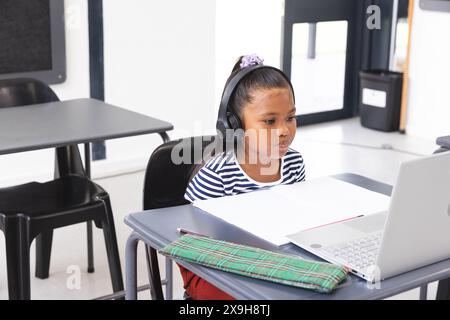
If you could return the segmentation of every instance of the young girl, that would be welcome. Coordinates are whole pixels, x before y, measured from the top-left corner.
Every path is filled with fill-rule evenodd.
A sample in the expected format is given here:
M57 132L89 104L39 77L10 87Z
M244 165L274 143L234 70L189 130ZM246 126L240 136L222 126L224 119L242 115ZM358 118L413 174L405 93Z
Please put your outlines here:
M290 184L305 180L305 170L302 156L296 151L289 147L296 134L296 125L294 97L291 84L282 71L271 67L261 67L247 73L238 83L230 99L227 110L234 113L240 119L245 135L238 153L236 149L220 153L207 161L190 182L184 197L190 201L240 194L281 184ZM187 294L194 299L234 299L232 297L181 266L179 265ZM241 57L235 65L226 85L225 90L232 79L245 68L250 68L256 65L262 65L262 60L254 55ZM251 141L250 137L257 137Z

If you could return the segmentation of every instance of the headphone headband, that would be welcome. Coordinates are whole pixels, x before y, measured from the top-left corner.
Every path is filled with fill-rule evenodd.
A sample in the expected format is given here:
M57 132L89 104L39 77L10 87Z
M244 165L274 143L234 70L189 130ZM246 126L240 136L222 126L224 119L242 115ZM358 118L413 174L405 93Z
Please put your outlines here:
M258 69L265 68L269 68L274 70L280 73L285 79L290 86L294 101L295 103L295 98L293 88L290 80L281 70L271 66L261 65L254 65L256 66L247 67L239 70L231 79L225 87L221 98L221 102L219 107L218 118L216 127L222 134L224 138L227 129L238 129L233 127L233 124L229 124L229 118L228 114L231 113L233 117L238 119L235 121L240 121L234 110L228 110L229 103L232 96L240 82L244 78L250 73Z

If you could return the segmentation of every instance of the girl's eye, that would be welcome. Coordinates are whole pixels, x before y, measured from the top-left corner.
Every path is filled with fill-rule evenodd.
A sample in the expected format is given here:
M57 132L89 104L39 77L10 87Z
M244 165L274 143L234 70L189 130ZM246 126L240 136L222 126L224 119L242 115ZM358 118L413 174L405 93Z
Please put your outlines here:
M274 124L275 123L275 119L267 119L269 120L264 120L265 124L270 125Z
M287 121L292 121L296 119L296 117L294 116L290 116L292 117L288 117Z

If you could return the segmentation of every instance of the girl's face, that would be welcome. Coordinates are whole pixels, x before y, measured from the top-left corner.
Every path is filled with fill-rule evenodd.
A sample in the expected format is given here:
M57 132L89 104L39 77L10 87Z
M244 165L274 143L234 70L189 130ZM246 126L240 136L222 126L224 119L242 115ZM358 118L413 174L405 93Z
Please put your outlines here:
M245 143L246 149L250 153L259 155L259 159L278 159L284 156L293 140L296 133L296 128L295 107L291 90L286 88L275 88L271 89L257 89L252 93L253 101L243 106L242 120L245 132Z

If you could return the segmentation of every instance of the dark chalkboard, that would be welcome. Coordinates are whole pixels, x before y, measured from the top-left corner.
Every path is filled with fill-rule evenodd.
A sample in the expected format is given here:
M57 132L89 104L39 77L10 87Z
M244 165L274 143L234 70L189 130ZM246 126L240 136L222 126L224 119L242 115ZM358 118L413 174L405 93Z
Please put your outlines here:
M64 6L64 0L0 0L0 78L23 77L33 77L49 83L57 83L65 81Z

